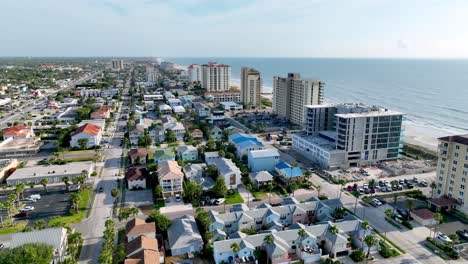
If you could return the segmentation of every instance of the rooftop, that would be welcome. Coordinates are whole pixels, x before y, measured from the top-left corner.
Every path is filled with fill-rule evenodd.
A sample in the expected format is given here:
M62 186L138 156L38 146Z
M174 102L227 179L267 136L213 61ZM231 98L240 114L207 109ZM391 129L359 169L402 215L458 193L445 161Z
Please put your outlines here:
M28 132L29 133L32 128L28 126L20 125L16 125L18 126L14 126L3 129L3 132L4 136L27 136Z
M273 149L255 150L249 152L249 156L253 157L254 158L260 158L275 157L279 157L279 153L277 149L275 148L271 148Z
M457 143L465 145L468 145L468 134L463 134L465 135L456 135L443 137L437 138L441 141L446 141L452 143Z
M77 128L72 135L73 136L78 134L83 133L95 136L99 134L101 130L101 127L97 125L89 123L87 123Z
M203 243L203 241L200 234L194 217L189 215L182 216L184 217L173 220L171 225L168 230L169 245L171 249L176 248L182 248L190 245L194 245L196 243Z
M81 174L83 170L90 171L94 163L89 161L84 162L74 162L70 164L62 165L52 165L40 166L42 165L37 166L27 167L17 169L8 179L9 180L23 179L38 178L49 176L57 175L63 177L68 175L73 176L79 174Z

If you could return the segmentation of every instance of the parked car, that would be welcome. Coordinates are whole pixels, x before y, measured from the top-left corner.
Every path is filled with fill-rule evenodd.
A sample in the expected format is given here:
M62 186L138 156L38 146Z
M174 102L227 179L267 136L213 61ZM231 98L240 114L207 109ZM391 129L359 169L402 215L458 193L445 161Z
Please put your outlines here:
M449 237L444 234L440 232L439 232L436 237L437 239L443 243L449 242L453 242L452 241Z
M349 185L347 187L347 191L351 192L353 190L353 186Z
M180 194L176 194L175 197L176 202L180 202L181 201L181 197Z
M370 193L374 194L376 192L375 188L371 188L370 191Z
M397 189L398 190L402 190L403 188L404 187L400 184L398 184Z
M373 197L372 202L375 206L381 206L382 204L382 202L378 199L376 198L374 198Z
M358 185L355 183L353 186L352 190L355 191L359 190L358 189Z
M219 205L224 203L225 201L225 199L224 198L220 198L216 200L216 205Z
M390 187L386 187L387 192L392 192L392 188Z
M33 211L35 209L34 206L25 206L19 211L24 212L29 211Z
M41 199L41 195L39 194L33 194L31 195L27 198L31 198L36 200L40 200Z
M421 182L420 180L420 185L424 187L427 187L428 185L427 181L423 180Z
M398 182L399 184L403 184L404 182L404 180L403 179L399 179Z
M414 184L415 183L419 183L419 181L415 176L413 179Z
M361 187L360 186L359 191L360 193L364 193L364 189Z
M398 213L399 214L405 219L407 219L409 216L408 212L406 210L399 208L396 209L396 210Z
M103 187L101 187L103 186L99 187L98 191L101 192L103 192Z
M408 189L412 189L415 187L410 183L408 183L407 186Z
M15 215L15 217L20 218L28 217L29 216L29 212L27 211L22 211Z
M380 187L384 187L384 182L380 180L379 179L378 184Z
M37 200L31 197L28 197L24 200L31 202L37 202Z
M468 230L457 230L456 233L459 237L465 240L468 240Z

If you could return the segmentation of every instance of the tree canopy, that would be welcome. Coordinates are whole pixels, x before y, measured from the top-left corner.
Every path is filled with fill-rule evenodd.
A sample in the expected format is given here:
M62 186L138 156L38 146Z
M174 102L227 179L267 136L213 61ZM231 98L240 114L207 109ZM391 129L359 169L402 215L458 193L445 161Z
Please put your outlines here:
M46 244L38 243L36 244L33 243L29 244L25 244L19 247L14 248L10 249L5 249L0 252L0 263L7 264L32 263L39 264L49 264L53 257L53 251L52 247Z

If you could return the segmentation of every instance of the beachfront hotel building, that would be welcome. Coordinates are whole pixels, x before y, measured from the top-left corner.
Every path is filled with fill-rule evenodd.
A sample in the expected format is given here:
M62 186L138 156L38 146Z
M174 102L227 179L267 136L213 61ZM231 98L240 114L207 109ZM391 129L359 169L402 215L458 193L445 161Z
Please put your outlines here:
M263 84L260 72L253 68L245 67L241 67L241 99L244 106L247 109L260 107L261 102L261 98L260 96Z
M303 126L304 122L304 105L318 105L322 103L323 99L323 91L324 83L320 81L316 80L301 79L300 74L298 73L288 73L287 78L275 76L273 80L273 113L278 115L279 117L287 120L293 124Z
M402 123L404 114L384 108L359 104L339 104L337 105L309 105L305 107L305 128L303 132L292 135L293 142L292 148L324 169L347 168L353 166L369 165L384 161L397 159L402 145Z
M188 78L190 83L192 83L197 82L197 83L202 81L202 66L198 64L193 64L188 67Z
M433 199L432 204L437 206L444 207L441 209L449 209L454 208L458 209L468 215L468 134L465 135L459 135L443 137L439 138L438 153L438 161L436 182L437 186L436 193L437 199Z
M219 92L226 91L230 89L231 74L231 67L228 65L210 62L207 64L202 64L202 87L206 89L207 92Z

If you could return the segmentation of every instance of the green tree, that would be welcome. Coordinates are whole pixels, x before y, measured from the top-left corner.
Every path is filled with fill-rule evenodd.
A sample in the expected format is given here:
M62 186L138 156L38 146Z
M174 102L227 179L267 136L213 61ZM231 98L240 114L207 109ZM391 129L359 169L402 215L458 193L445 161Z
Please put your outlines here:
M78 213L78 208L79 210L78 206L81 199L81 195L80 197L79 193L73 193L72 195L71 193L70 199L72 204L73 210L74 208L75 213Z
M158 185L155 188L154 194L156 197L157 198L162 198L163 190L162 186Z
M66 177L62 177L62 183L63 181L66 186L66 189L68 192L69 188L69 184L70 182L69 177L65 176Z
M434 182L436 181L432 181L430 186L431 190L431 198L434 198L434 194L437 187L436 183Z
M70 234L69 233L67 240L68 244L67 251L68 255L75 261L78 259L80 251L80 248L83 242L83 238L81 233L79 232L74 232Z
M51 263L53 256L53 247L46 244L40 243L31 243L29 244L25 244L21 246L9 249L4 249L0 251L0 263L5 264L15 264L26 263L43 264L47 264Z
M366 256L366 258L368 258L370 253L371 247L375 245L377 241L376 242L376 238L372 235L367 235L364 239L364 241L368 248Z
M160 230L162 232L166 232L172 221L165 216L160 213L159 210L155 209L154 209L149 216L147 220L147 222L155 222L156 228L156 230Z
M39 230L45 229L46 228L46 224L44 220L39 220L35 222L34 223L34 229Z
M265 236L263 240L264 244L269 245L273 244L274 242L274 238L272 234L269 234Z
M169 143L175 142L177 141L176 134L171 130L167 129L166 132L166 141Z
M218 171L216 166L214 165L208 165L206 171L207 176L208 176L214 179L217 177Z
M385 210L385 214L388 218L392 218L393 214L393 212L391 208L389 208Z
M187 180L183 182L183 189L184 195L187 200L192 203L198 201L201 197L203 193L203 187L195 182L190 180Z
M433 217L435 221L436 219L437 224L436 225L436 229L434 235L435 237L435 233L436 234L439 227L443 220L443 217L441 213L437 212L438 213L434 213Z
M298 234L300 238L304 238L307 234L305 230L306 229L301 228L300 230L299 228Z
M240 247L238 243L234 242L235 243L232 243L230 247L234 254L237 255L237 254L240 250Z
M43 187L45 192L47 192L47 187L46 189L48 182L49 182L47 178L42 178L40 181L40 183Z
M111 191L111 195L113 198L117 198L119 196L120 190L117 188L113 188Z
M226 195L227 191L227 188L224 179L220 177L217 177L214 186L212 187L212 191L215 196L218 197L223 197Z
M80 149L84 150L88 148L89 139L85 138L80 138L82 139L78 139L78 144L80 147Z
M34 183L36 182L30 181L29 180L28 185L32 190L34 188L36 184Z
M320 192L322 187L320 186L322 185L318 185L315 187L317 191L317 196L319 199L320 195Z

